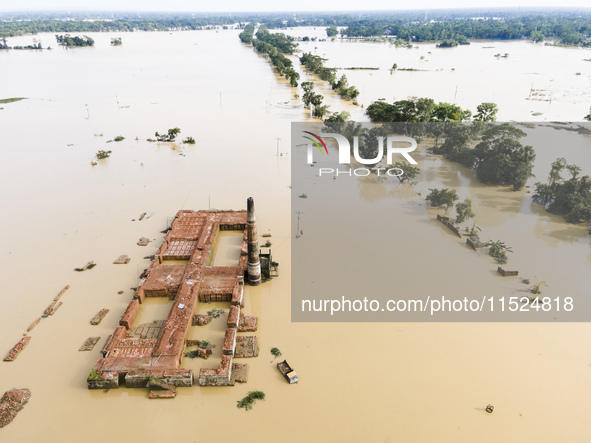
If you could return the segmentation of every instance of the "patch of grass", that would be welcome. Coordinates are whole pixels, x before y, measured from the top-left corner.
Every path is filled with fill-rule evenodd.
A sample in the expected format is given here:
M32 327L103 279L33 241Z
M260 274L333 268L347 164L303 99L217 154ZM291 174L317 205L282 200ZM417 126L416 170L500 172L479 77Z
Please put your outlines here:
M92 264L88 265L87 269L91 269L96 266L96 263L90 263Z
M280 350L278 348L274 347L270 349L270 351L273 356L276 357L276 358L281 356L282 354Z
M272 244L271 242L267 240L267 241L263 246L263 247L267 247L267 248L273 245Z
M188 351L185 353L185 357L193 359L198 357L198 350L190 350L192 351Z
M530 284L530 280L526 278L521 278L521 283L527 285L529 285Z
M102 380L103 378L102 374L98 371L94 369L92 369L88 377L88 380L94 381L95 380Z
M213 318L213 319L217 319L218 318L226 312L222 309L215 308L207 312L207 315Z
M256 400L264 400L265 396L264 392L260 391L250 391L246 397L241 400L237 402L237 407L242 408L246 410L250 410L254 404Z
M304 193L300 195L299 194L299 198L309 198L306 196L308 195Z
M15 97L13 98L0 99L0 103L3 104L17 102L28 98L24 97Z
M122 141L126 138L125 137L118 135L120 136L116 136L113 140L116 142Z
M192 137L186 137L182 142L182 143L187 144L194 144L196 143L194 138Z

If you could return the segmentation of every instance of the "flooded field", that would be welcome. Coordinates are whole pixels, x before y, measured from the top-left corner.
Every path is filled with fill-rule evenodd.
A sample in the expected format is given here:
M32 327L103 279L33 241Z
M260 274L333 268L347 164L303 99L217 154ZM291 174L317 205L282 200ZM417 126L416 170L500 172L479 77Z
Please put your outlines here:
M290 123L310 117L285 79L276 77L266 59L238 41L237 30L187 32L92 34L96 47L67 49L56 47L53 34L39 37L55 50L0 52L1 97L29 97L0 109L0 167L2 308L0 312L0 352L7 352L66 284L72 287L62 296L63 306L33 329L31 342L14 363L0 362L0 393L13 388L30 388L32 399L11 425L0 430L0 441L100 442L108 438L132 442L193 441L298 441L357 442L588 441L591 381L591 325L560 323L419 323L290 323L291 250L298 247L290 233L294 212L313 204L313 194L297 209L290 206ZM139 277L160 244L171 218L180 209L243 209L249 196L256 198L258 234L271 233L273 257L280 263L280 277L258 287L247 287L245 314L259 316L260 357L249 360L249 382L243 386L214 388L180 388L175 400L150 401L143 389L87 391L86 377L132 296ZM519 283L500 280L490 257L471 255L432 220L436 213L419 204L429 187L454 187L462 198L471 196L478 223L490 238L502 238L515 248L510 261L526 275L548 281L548 294L587 294L591 254L585 226L567 224L531 203L530 194L479 184L472 171L422 151L418 160L423 173L415 189L359 182L358 191L363 198L401 208L395 224L413 235L405 237L393 229L383 235L404 250L404 256L387 257L415 274L422 290L435 291L451 286L462 292L481 286L490 291L509 292ZM351 42L309 42L299 46L328 58L327 67L376 66L379 71L345 71L351 83L361 89L360 104L367 106L374 100L426 96L471 108L486 100L499 103L499 120L580 120L589 110L589 51L549 47L521 42L481 42L447 51L423 44L417 49L396 49L386 44ZM545 180L552 161L561 155L591 174L590 138L562 131L564 144L549 151L536 148L535 180ZM278 347L301 377L298 385L288 385L276 368L269 348ZM189 339L222 341L225 315L203 328L191 327ZM316 82L333 111L347 109L353 118L364 119L363 110L337 98L326 83ZM236 402L254 389L265 391L266 399L247 412L236 408ZM176 143L150 143L146 139L175 126L182 130ZM209 360L185 360L183 367L214 367L221 354L219 344ZM142 322L163 319L166 301L140 313ZM231 236L221 244L216 260L234 260L235 245ZM87 336L102 336L92 352L77 351ZM531 89L545 89L552 102L527 100ZM111 309L99 326L90 326L89 320L102 308ZM401 67L430 69L424 72L388 72L394 61ZM111 156L90 166L98 149L112 150ZM227 305L215 303L198 306L198 314ZM132 258L128 265L111 264L122 253ZM110 37L122 35L123 47L109 47ZM73 271L92 259L98 266L84 272ZM319 28L288 31L305 35L325 32ZM29 44L31 37L12 38L11 44ZM427 264L438 258L439 268L434 276ZM187 136L195 137L196 145L180 143ZM139 237L150 238L148 246L137 246ZM483 412L488 403L496 406L493 415ZM507 59L495 59L496 52L510 53ZM120 135L124 141L106 143Z

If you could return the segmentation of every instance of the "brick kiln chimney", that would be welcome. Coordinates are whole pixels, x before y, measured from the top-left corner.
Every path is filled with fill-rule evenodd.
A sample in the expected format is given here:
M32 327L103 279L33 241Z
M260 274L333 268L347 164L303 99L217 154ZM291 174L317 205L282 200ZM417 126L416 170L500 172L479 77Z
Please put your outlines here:
M259 285L261 282L261 272L258 241L256 226L256 219L254 209L254 201L252 197L249 197L247 201L247 231L248 253L248 261L247 265L248 273L248 283L253 286Z

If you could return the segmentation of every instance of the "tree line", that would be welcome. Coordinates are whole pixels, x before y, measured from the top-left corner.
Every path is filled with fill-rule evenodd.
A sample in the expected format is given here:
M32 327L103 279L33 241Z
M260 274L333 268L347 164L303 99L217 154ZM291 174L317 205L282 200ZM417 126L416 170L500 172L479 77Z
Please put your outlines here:
M284 34L276 33L271 34L265 25L260 26L255 35L254 32L254 24L250 23L244 27L244 31L239 34L240 39L243 43L250 44L259 52L268 55L278 74L283 76L290 81L291 86L298 87L299 74L294 70L292 61L283 54L293 54L297 44L293 42L293 38Z
M342 97L348 100L355 100L359 94L358 89L354 86L349 86L347 78L344 74L337 80L336 77L336 69L325 67L323 63L326 60L319 56L308 53L304 53L300 59L300 63L304 65L308 70L318 76L323 80L327 81L336 92Z
M70 47L75 47L94 46L94 40L88 36L84 35L82 37L76 36L73 37L68 34L63 35L55 35L58 44L63 46Z
M564 17L557 14L548 16L534 15L527 15L516 17L494 17L474 19L453 17L438 21L432 21L422 20L410 23L401 21L391 22L384 20L366 20L349 26L341 31L343 36L354 37L394 36L400 39L416 42L447 41L445 46L458 44L462 44L468 39L514 39L525 38L538 42L548 39L556 39L562 45L591 46L591 17L587 16L574 17L570 16Z
M264 23L268 29L304 26L328 26L329 37L335 35L336 26L346 27L342 35L353 37L397 36L401 40L419 42L453 40L459 42L461 38L478 39L508 39L527 38L533 41L542 41L546 39L557 39L561 44L587 46L591 45L591 11L565 8L556 9L522 8L518 11L488 8L484 10L474 9L425 11L361 12L297 13L295 17L293 13L236 13L231 16L223 14L157 13L110 13L82 12L71 14L56 12L0 13L0 38L43 32L60 33L87 32L193 30L221 26L232 26L238 23L242 28L248 23Z

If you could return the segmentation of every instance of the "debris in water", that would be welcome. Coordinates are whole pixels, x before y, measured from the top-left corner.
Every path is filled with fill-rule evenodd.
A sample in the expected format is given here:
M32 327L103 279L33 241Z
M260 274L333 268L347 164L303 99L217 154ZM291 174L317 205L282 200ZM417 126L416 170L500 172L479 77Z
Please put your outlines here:
M146 215L146 212L145 212L141 214L139 218L139 221L142 221Z
M488 405L487 405L485 410L486 410L487 413L492 413L494 409L494 406L490 404Z
M115 264L125 264L129 263L131 259L126 255L121 255L112 263Z
M195 315L193 318L192 325L195 326L203 326L208 324L212 321L212 317L208 315Z
M27 332L29 332L40 322L41 318L40 316L39 318L38 318L31 324L27 330Z
M100 339L100 337L90 337L85 340L85 341L81 346L78 351L91 351Z
M31 396L29 389L12 389L12 390L5 392L0 401L0 428L4 427L12 422L16 416L18 412L20 412L28 402Z
M150 241L149 239L145 237L141 237L137 243L140 246L146 246L148 245Z
M93 325L98 325L106 315L109 311L109 309L102 309L90 320L90 324Z
M66 285L54 299L52 303L45 309L44 314L45 318L49 315L53 315L62 304L62 302L61 301L58 305L57 303L63 294L68 290L70 286Z
M28 344L31 338L31 337L25 335L8 353L4 360L6 362L14 361L20 353Z
M92 268L96 266L96 262L95 264L93 261L89 261L83 268L75 268L74 270L78 272L82 272Z
M174 385L172 389L165 390L155 389L150 389L149 392L148 397L149 399L174 398L176 397L176 387L175 389Z

